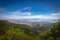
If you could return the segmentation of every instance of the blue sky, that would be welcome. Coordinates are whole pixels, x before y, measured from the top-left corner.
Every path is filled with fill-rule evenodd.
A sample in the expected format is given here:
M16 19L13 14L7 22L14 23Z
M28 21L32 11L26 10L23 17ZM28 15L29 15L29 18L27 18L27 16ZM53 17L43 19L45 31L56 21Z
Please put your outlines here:
M0 19L8 19L6 18L13 19L17 19L28 20L32 21L30 20L35 21L53 21L59 19L60 15L60 0L0 0Z

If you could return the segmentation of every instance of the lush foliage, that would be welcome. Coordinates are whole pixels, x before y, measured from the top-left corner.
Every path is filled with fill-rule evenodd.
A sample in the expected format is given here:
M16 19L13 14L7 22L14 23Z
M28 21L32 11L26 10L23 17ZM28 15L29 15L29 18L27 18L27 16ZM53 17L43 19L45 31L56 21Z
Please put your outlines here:
M17 24L11 23L7 21L1 20L0 21L0 40L60 40L60 21L55 23L53 23L53 28L45 30L36 30L36 28L32 28L27 25Z

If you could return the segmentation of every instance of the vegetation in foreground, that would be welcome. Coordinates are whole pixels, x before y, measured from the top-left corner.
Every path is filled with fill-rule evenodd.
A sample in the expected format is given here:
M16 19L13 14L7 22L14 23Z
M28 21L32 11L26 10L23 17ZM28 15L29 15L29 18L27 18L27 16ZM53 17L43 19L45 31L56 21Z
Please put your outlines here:
M24 25L14 24L7 21L0 20L0 40L60 40L60 21L57 22L53 24L53 28L42 31L41 33L39 32L40 30L39 31L34 29L34 28L29 27L26 25Z

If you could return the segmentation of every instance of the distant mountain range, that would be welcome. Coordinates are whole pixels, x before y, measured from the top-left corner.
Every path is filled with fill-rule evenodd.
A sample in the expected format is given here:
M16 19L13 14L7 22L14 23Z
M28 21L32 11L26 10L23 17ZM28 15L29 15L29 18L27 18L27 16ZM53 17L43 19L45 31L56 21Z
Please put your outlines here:
M27 28L34 30L39 30L39 31L48 29L52 28L52 23L46 22L33 22L22 20L0 20L0 26L4 25L2 26L14 27L20 27L25 29L25 28L29 29Z
M9 19L11 20L7 20L13 23L21 24L25 24L30 26L33 27L37 26L42 27L51 27L51 24L53 23L42 21L44 22L34 22L23 20L13 20Z

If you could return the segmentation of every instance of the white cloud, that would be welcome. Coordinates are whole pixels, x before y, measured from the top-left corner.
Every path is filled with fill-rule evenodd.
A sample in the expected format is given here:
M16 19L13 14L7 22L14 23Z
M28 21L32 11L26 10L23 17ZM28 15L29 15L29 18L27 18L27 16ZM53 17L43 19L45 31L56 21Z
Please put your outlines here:
M58 13L53 13L49 15L59 18L57 19L60 19L60 12Z
M29 12L27 12L27 15L31 15L31 13Z
M30 16L31 14L31 12L25 12L22 14Z
M58 17L46 15L33 15L29 16L12 16L12 18L19 19L54 19L58 18Z
M31 10L31 7L25 7L25 8L17 10L13 12L7 12L11 14L11 16L30 16L31 14L32 13L28 11L27 13L27 11L23 12L22 10Z
M52 13L49 15L54 16L60 16L60 12L58 13Z
M26 7L24 8L22 9L24 10L31 10L31 7Z
M18 16L22 14L20 11L17 11L13 12L7 12L12 14L10 15L12 16Z
M40 21L44 20L45 21L49 21L54 20L52 21L60 19L60 12L58 13L51 13L48 15L32 15L33 12L23 12L20 10L13 12L7 12L12 14L10 15L4 15L2 16L1 14L0 19L7 19L5 18L14 19L27 19L33 21ZM25 9L23 10L29 9L27 10L31 10L31 7L27 7L22 9ZM37 19L35 20L32 19Z
M17 11L15 12L7 12L12 14L10 15L12 16L30 16L31 14L31 12L25 12Z
M60 19L60 17L57 15L60 15L60 13L55 13L57 14L53 13L52 13L48 15L31 15L31 13L30 12L26 13L25 11L25 13L19 12L12 12L10 13L14 13L8 16L7 15L4 19L7 17L7 18L12 19L24 19L22 20L26 19L30 21L51 21L51 22L54 21L54 22L59 19ZM20 16L20 14L24 14L24 16ZM17 14L14 14L15 13ZM36 20L34 20L34 19L35 19Z
M0 12L6 11L5 10L6 8L0 8Z

